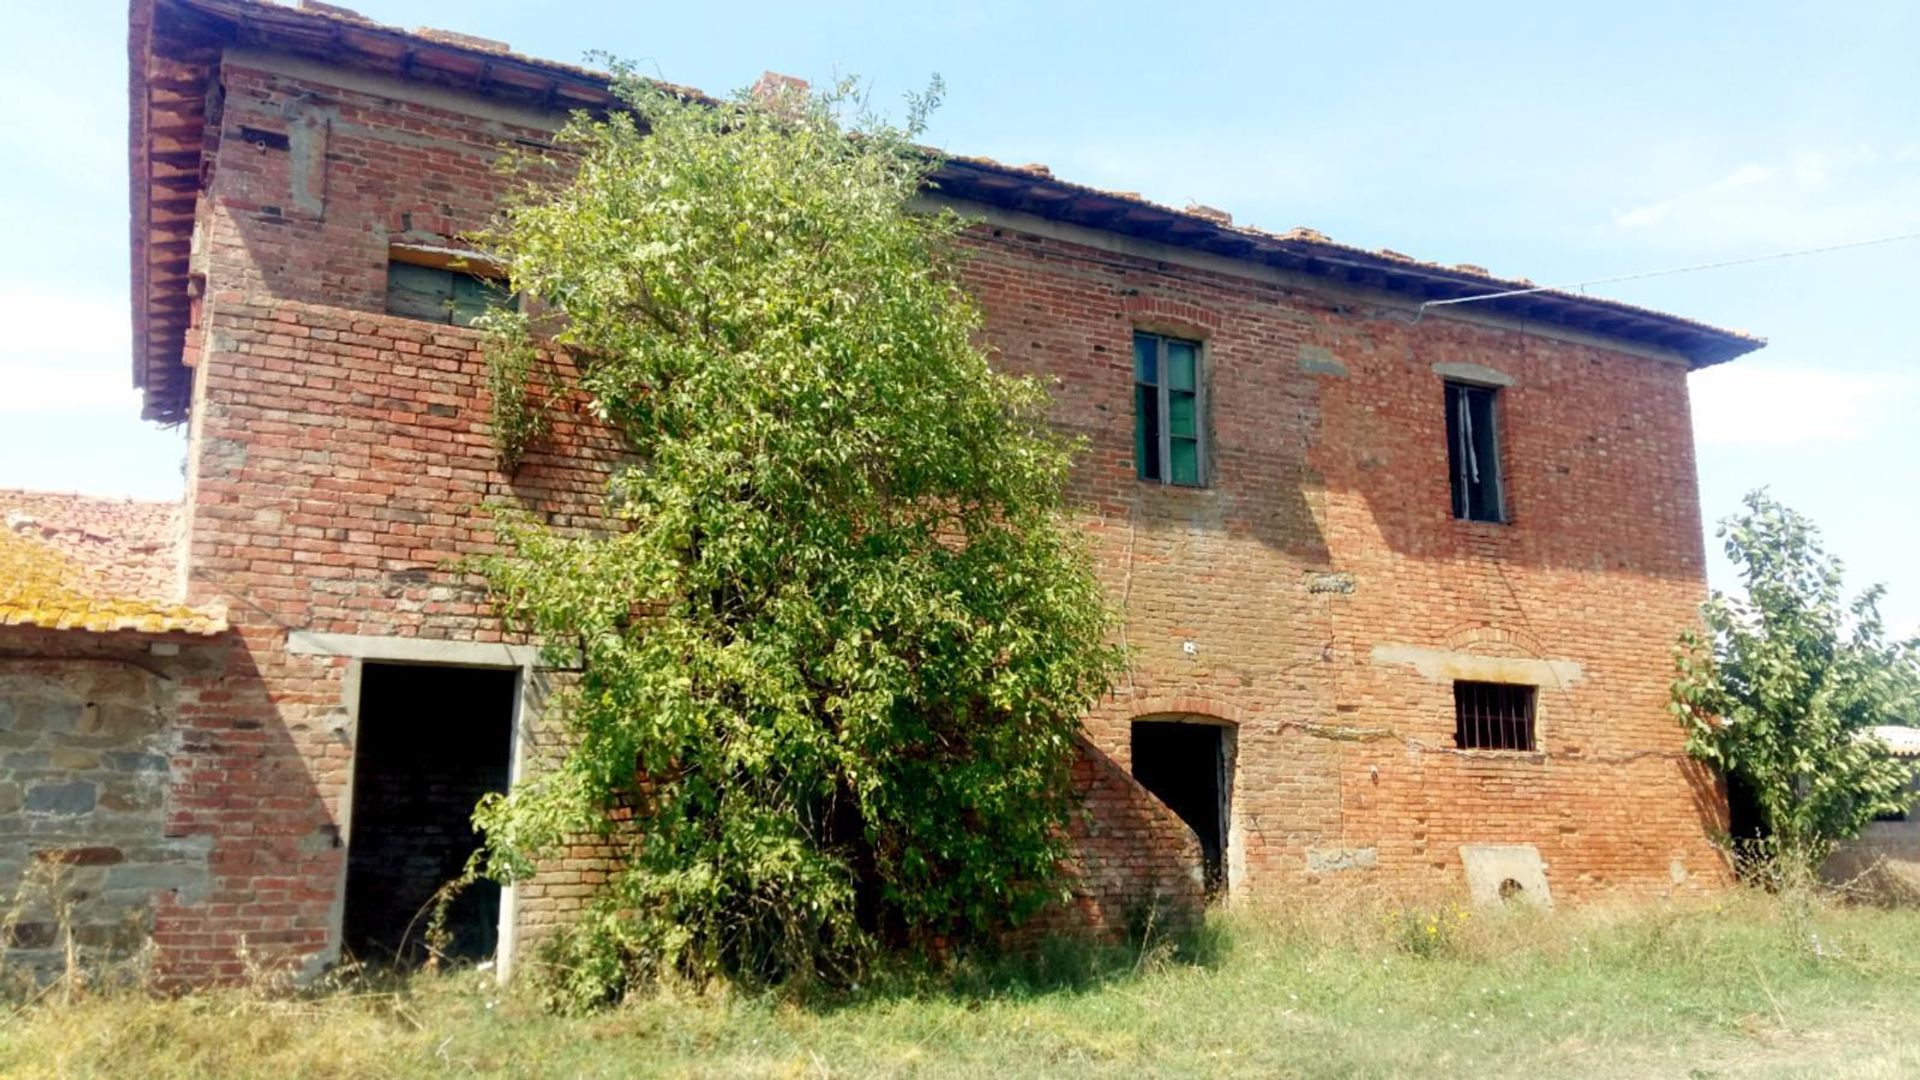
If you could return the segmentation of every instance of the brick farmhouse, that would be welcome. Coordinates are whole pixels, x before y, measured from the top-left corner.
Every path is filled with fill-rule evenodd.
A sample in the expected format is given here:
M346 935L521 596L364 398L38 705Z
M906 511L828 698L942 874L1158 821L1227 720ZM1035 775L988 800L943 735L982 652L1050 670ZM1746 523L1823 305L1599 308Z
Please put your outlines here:
M1704 596L1704 560L1686 376L1759 347L1758 339L1628 305L1336 243L1313 231L1260 232L1207 207L1174 208L964 156L942 165L926 198L968 216L962 275L983 306L997 363L1050 382L1057 425L1089 442L1071 493L1134 658L1126 677L1086 720L1075 898L1054 920L1106 928L1214 895L1330 900L1355 887L1569 901L1710 891L1727 879L1712 837L1726 814L1717 779L1690 761L1666 705L1671 647ZM449 563L489 542L474 507L511 500L566 528L592 529L619 449L582 417L564 416L512 474L497 467L478 333L464 324L488 289L457 254L498 205L503 147L546 147L568 110L610 108L605 76L455 33L390 29L324 3L284 7L244 0L133 0L130 24L134 374L149 420L189 425L186 495L178 507L0 493L0 872L8 885L57 877L78 898L72 929L84 949L151 948L165 975L185 982L232 978L263 956L312 973L342 954L398 949L417 910L469 851L472 800L536 770L552 751L538 650L503 633L480 590ZM456 947L503 961L591 894L605 863L586 846L513 887L474 890L455 914ZM12 949L57 954L65 928L28 917L7 930Z

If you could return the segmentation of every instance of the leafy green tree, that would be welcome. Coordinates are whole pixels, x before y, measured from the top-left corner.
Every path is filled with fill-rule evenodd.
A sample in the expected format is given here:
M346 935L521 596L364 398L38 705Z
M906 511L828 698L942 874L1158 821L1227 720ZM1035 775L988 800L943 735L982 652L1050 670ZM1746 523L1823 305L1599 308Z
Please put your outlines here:
M525 516L500 516L505 553L479 564L505 615L580 673L559 703L568 734L561 767L480 808L492 873L515 876L580 833L612 838L625 858L591 915L561 946L573 1001L594 1000L661 973L767 981L849 977L872 948L965 939L1056 897L1077 725L1119 669L1103 595L1062 501L1073 446L1048 427L1042 386L992 371L976 338L981 319L953 273L955 217L912 208L933 162L910 142L939 91L915 99L904 127L873 118L843 85L830 93L692 105L624 75L617 88L629 111L572 120L559 139L575 156L563 172L534 176L490 239L519 294L541 298L543 313L495 317L493 353L509 381L527 375L528 342L544 337L583 361L578 390L633 454L610 483L610 531L568 536Z
M1750 791L1764 820L1769 869L1801 877L1816 869L1839 841L1856 835L1875 815L1905 808L1910 767L1890 757L1885 746L1865 733L1876 725L1911 723L1920 718L1920 641L1888 641L1877 605L1885 590L1876 584L1849 603L1842 600L1842 564L1821 549L1815 525L1761 490L1746 495L1743 512L1723 522L1718 533L1745 586L1743 598L1714 593L1703 609L1708 636L1684 635L1672 707L1689 729L1689 751Z

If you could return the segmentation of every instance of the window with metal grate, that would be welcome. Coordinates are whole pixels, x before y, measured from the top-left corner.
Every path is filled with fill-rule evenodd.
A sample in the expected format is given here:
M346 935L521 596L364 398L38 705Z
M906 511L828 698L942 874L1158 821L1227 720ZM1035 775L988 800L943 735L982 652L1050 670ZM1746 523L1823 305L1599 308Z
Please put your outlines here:
M1453 684L1456 722L1456 746L1461 749L1532 751L1536 749L1535 703L1537 688L1533 686L1484 682L1457 681Z

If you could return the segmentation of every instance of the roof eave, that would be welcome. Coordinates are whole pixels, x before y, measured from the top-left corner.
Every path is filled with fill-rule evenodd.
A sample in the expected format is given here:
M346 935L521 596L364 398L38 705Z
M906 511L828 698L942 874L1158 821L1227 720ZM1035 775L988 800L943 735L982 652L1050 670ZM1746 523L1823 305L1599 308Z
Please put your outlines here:
M183 343L189 307L181 261L191 236L180 237L177 211L156 247L153 71L164 36L171 35L216 58L196 60L210 81L220 47L239 43L412 78L427 78L481 94L532 102L554 109L609 107L614 101L606 73L520 55L462 35L402 31L326 5L285 7L248 0L131 0L129 10L130 212L134 386L143 391L143 418L173 423L187 419L191 383L177 352ZM1125 193L1107 192L1055 179L1043 170L1012 167L983 159L950 158L935 170L933 181L946 194L1091 227L1386 291L1417 302L1511 291L1525 283L1341 245L1302 229L1285 235L1232 226L1213 216L1183 212ZM1677 352L1695 369L1722 363L1764 346L1765 340L1678 317L1583 295L1544 292L1475 302L1481 310ZM176 297L167 278L153 278L154 259L163 253L169 259L168 274L182 278ZM692 100L715 100L693 89L660 84Z
M1518 292L1474 302L1480 310L1538 324L1553 325L1679 354L1695 370L1725 362L1765 346L1765 339L1612 300L1534 287L1529 283L1339 244L1304 229L1285 234L1232 226L1209 214L1178 210L1141 199L1060 181L1043 171L966 158L947 159L933 174L938 189L949 197L1231 258L1397 295L1412 304Z
M152 0L130 0L128 42L129 145L130 165L129 210L133 386L144 391L148 383L147 312L147 277L145 273L150 196L148 168L147 61L151 46ZM142 419L153 419L153 403L143 399Z

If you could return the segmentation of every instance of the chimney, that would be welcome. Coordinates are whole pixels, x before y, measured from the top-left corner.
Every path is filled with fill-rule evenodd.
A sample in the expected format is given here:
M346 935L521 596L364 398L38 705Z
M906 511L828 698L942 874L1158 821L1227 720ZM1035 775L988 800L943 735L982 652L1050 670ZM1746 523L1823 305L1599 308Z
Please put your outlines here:
M1232 225L1232 215L1228 212L1208 205L1189 202L1185 208L1185 212L1223 226Z
M457 32L428 27L420 27L413 30L414 35L436 43L481 52L503 55L510 53L511 49L507 43Z
M770 71L763 71L762 75L751 89L751 94L760 104L771 107L778 107L792 98L804 97L809 91L809 84L806 80Z

